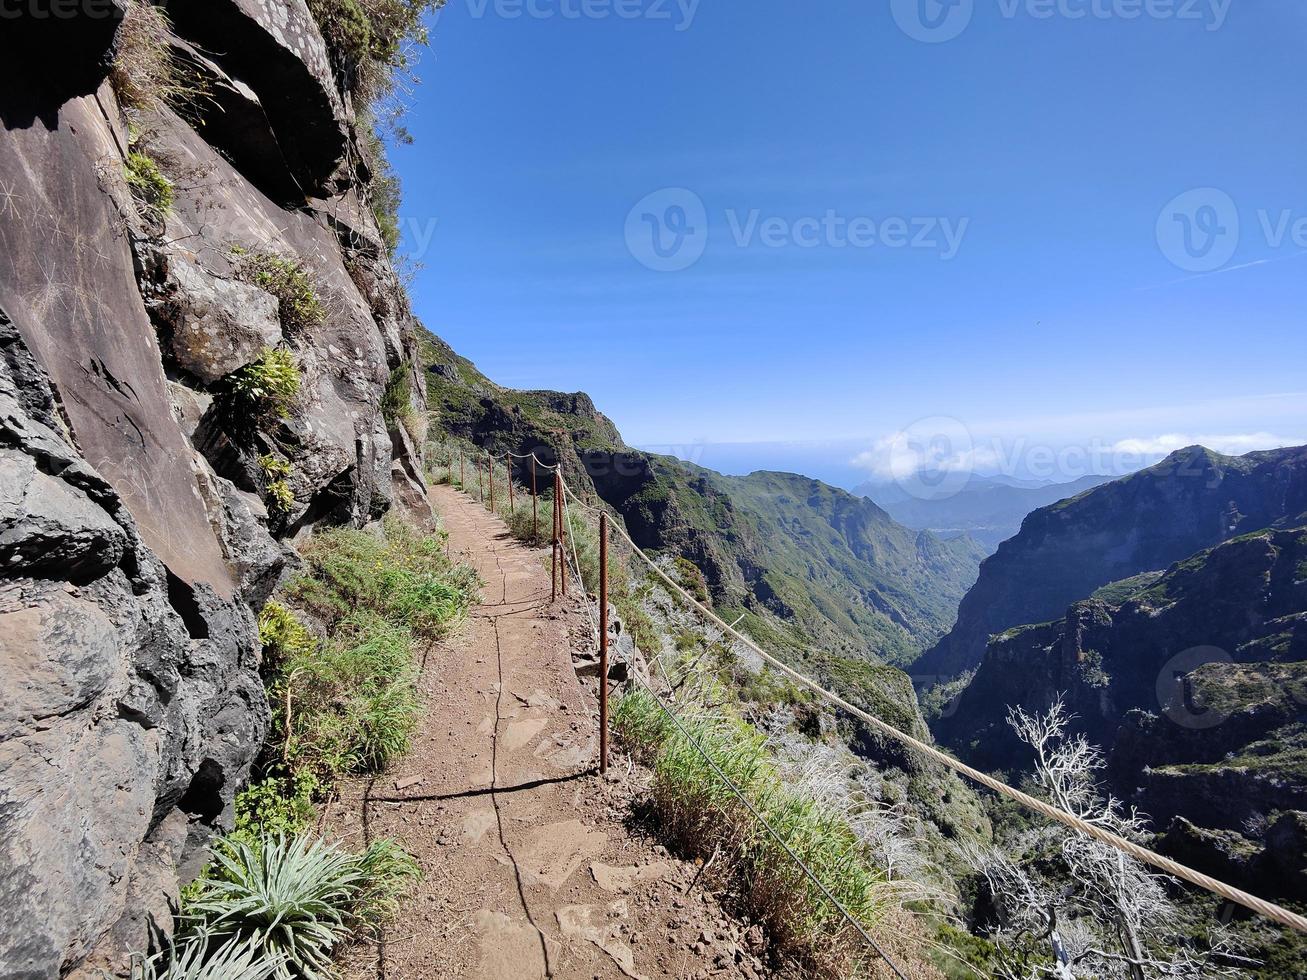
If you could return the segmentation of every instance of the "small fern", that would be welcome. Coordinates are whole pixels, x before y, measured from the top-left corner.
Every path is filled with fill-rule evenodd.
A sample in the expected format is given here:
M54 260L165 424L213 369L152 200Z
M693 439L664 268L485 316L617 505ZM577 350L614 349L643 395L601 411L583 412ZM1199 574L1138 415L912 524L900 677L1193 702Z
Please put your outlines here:
M145 153L133 149L129 154L124 165L125 178L140 211L144 217L159 219L171 211L174 201L173 184L164 176L155 160Z
M261 415L271 413L285 418L299 392L301 384L300 371L290 351L284 348L265 348L257 359L233 373L228 379L229 390L250 412Z

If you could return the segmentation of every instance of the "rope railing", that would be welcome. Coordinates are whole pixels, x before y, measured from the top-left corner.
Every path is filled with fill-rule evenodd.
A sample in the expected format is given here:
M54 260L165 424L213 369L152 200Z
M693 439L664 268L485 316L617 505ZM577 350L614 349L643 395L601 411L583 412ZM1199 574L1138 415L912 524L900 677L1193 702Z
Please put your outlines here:
M1296 931L1307 933L1306 917L1187 866L1018 789L901 730L844 699L787 665L718 615L679 584L633 541L621 522L609 522L632 550L669 589L722 631L739 642L792 681L883 734L964 777L1051 820L1175 878L1180 879ZM561 501L556 501L559 525L572 522L568 498L586 510L599 515L604 511L582 500L561 477L561 464L551 464L548 468L556 473L556 486L561 487ZM570 560L563 546L564 564L576 563L576 581L581 582L579 557L573 535ZM537 465L544 466L535 454L507 454L520 459L534 459ZM555 527L556 548L561 527Z
M634 670L629 676L648 693L693 749L700 755L733 795L737 798L750 814L780 846L786 854L867 944L888 966L900 980L907 980L905 973L870 934L859 920L834 896L826 885L795 851L781 833L766 819L677 715L652 686L644 681ZM583 605L597 644L601 642L602 628L588 602ZM582 581L580 563L573 536L570 558L578 581ZM572 517L565 501L569 495L575 496L564 483L564 512L569 525ZM599 680L602 691L609 681L602 670ZM597 509L577 500L579 504L592 511Z
M614 523L614 527L632 549L667 586L727 634L733 637L796 683L864 722L880 733L890 737L979 784L1073 830L1092 838L1129 856L1295 930L1307 933L1307 918L1175 861L1015 788L992 776L966 764L935 746L923 742L845 700L782 662L708 608L673 579L637 546L620 524ZM581 507L590 507L576 497L565 484L565 494L571 495Z

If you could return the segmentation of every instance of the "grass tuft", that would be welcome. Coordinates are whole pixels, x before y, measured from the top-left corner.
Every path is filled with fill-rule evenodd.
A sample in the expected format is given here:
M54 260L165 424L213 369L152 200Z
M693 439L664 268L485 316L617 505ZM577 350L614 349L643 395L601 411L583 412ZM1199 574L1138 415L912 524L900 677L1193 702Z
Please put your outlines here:
M381 535L353 529L334 529L314 537L302 551L310 571L293 582L287 593L330 626L341 621L360 609L372 612L395 627L411 629L418 638L435 639L465 612L480 587L479 577L469 566L455 566L445 554L443 535L426 535L397 518L386 518Z
M161 221L173 208L174 194L172 182L163 174L155 160L147 154L138 150L133 150L129 154L124 165L124 175L138 209L144 218Z
M109 75L111 84L120 101L126 108L142 112L157 111L167 105L178 105L201 95L201 86L186 70L171 49L172 25L163 7L144 0L130 0L115 38L115 52Z
M231 251L235 261L235 271L239 278L270 293L278 300L280 320L284 331L289 335L301 332L324 321L328 312L319 297L316 283L302 262L284 257L266 249L247 249L241 246L233 246Z
M749 911L767 930L776 953L798 959L815 972L839 975L857 955L862 941L837 909L760 824L648 692L637 688L618 701L613 716L614 731L633 754L652 764L654 770L651 803L659 823L673 845L689 856L708 859L719 850ZM896 891L842 815L784 784L760 733L738 718L682 704L681 717L688 732L834 896L864 927L875 928L897 906Z
M255 418L269 416L286 417L298 396L301 386L301 371L287 348L265 348L255 360L234 372L226 379L227 390L247 416Z

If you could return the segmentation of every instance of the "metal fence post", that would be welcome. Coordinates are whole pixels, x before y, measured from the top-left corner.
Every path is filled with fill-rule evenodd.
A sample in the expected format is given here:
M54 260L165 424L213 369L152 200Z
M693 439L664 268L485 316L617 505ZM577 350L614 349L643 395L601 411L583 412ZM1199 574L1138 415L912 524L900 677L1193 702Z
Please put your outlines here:
M513 463L513 456L510 451L506 456L507 480L508 485L509 507L509 515L511 516L514 510L515 505L514 500L514 491L512 467Z
M601 511L599 525L599 601L600 607L599 622L599 697L600 719L600 774L606 773L608 766L608 545L608 519L606 513Z
M488 453L487 455L488 467L489 499L489 506L492 516L495 512L494 491L494 475L493 471L494 461L494 457Z
M559 515L557 491L557 480L555 480L555 491L553 499L551 550L551 601L556 602L558 596L559 520Z
M567 532L563 494L563 483L560 471L555 473L556 496L559 526L559 546L561 550L561 592L565 597L568 592L568 565L566 557L567 541Z
M537 489L536 480L535 456L533 450L530 460L530 471L533 521L532 540L533 544L538 543Z

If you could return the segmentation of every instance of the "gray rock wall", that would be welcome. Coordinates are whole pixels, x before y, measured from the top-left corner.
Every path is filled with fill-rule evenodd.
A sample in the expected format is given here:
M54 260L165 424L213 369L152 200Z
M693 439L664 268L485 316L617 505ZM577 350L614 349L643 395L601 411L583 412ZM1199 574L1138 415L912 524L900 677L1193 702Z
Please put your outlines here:
M0 652L0 977L42 978L123 970L127 952L145 947L149 917L166 926L179 884L199 869L209 837L223 828L265 736L268 713L258 669L256 612L295 557L293 543L322 523L367 523L393 504L423 507L421 447L381 416L381 398L393 371L418 379L413 319L361 194L366 177L348 93L337 91L317 29L301 0L176 0L174 52L206 78L208 101L147 112L125 110L106 78L123 0L85 0L68 18L7 19L0 29ZM301 394L288 412L239 417L230 397L230 375L278 343L289 350L302 375ZM270 252L305 270L326 312L320 320L289 331L276 298L248 280L232 247ZM155 159L174 186L175 203L166 216L142 214L124 178L129 142ZM258 459L270 454L290 465L291 506L271 507ZM426 410L421 384L412 386L415 411ZM228 124L206 125L205 114L220 111Z

